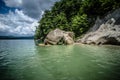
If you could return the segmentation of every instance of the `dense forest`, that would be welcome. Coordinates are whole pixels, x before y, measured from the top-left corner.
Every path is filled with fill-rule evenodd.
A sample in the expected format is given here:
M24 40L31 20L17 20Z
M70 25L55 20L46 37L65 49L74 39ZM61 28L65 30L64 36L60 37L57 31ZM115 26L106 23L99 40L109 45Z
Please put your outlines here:
M49 10L47 10L45 11L43 17L42 15L42 19L39 22L39 26L37 27L35 35L35 39L41 39L43 41L46 36L48 33L50 31L56 28L59 28L66 31L71 31L75 33L75 37L77 38L78 37L82 34L86 32L92 25L93 27L93 25L95 21L98 16L101 18L105 16L108 12L112 11L120 7L120 3L119 0L60 0L60 1L55 3L53 7Z

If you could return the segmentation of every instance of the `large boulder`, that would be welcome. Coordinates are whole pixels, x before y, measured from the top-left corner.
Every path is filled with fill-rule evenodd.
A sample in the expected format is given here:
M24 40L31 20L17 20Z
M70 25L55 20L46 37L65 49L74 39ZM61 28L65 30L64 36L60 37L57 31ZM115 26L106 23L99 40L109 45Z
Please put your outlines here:
M80 40L78 40L82 43L89 44L98 44L96 45L103 44L107 44L120 45L120 25L116 25L115 22L117 21L113 18L109 19L104 25L104 23L98 28L99 29L94 32L91 32L87 34Z
M74 33L72 32L67 32L59 29L55 29L55 30L49 32L44 41L44 44L48 45L47 44L55 45L60 43L63 44L73 44L74 43L73 36L74 38Z
M65 32L63 36L63 39L64 43L69 45L74 43L73 37L74 39L74 33L72 32Z

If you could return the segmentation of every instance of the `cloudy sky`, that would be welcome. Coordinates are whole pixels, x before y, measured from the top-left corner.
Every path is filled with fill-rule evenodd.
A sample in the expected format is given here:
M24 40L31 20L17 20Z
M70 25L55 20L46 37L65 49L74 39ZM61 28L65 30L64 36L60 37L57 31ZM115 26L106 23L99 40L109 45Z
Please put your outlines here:
M38 24L37 22L38 22L44 13L44 10L49 9L50 9L52 5L53 7L54 2L59 1L57 0L0 0L0 36L33 36L35 31L35 26L39 25Z

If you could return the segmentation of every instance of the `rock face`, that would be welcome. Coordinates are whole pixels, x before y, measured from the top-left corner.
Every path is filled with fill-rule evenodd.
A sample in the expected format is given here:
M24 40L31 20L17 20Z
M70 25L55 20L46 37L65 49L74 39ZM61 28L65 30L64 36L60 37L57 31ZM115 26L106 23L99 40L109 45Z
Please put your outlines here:
M115 21L113 18L111 19L104 24L102 24L98 30L94 32L91 32L85 35L81 40L82 43L89 44L109 44L120 45L120 25L114 25L114 21Z
M101 19L98 17L97 18L94 25L92 26L94 27L91 27L91 30L90 28L88 32L94 32L98 30L102 24L104 24L109 20L112 18L114 18L116 20L115 25L120 25L120 9L116 9L115 11L112 11L108 13L105 17Z
M45 45L49 44L53 45L60 44L65 44L69 45L74 43L73 36L74 38L74 33L72 32L66 32L62 30L58 29L56 29L54 30L50 32L49 32L44 41L44 44L47 44Z
M104 19L100 20L100 18L98 21L98 18L95 24L83 38L78 40L78 42L84 43L87 44L98 44L96 45L103 44L107 44L120 45L120 9L117 10L112 13L107 15Z

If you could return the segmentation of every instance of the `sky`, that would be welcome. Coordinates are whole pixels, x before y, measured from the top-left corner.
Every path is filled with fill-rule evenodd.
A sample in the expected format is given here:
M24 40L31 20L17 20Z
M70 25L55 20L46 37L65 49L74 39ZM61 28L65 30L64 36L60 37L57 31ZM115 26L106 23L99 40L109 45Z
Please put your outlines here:
M59 1L57 0L0 0L0 36L27 36L27 37L29 36L33 36L35 32L36 27L38 26L38 22L41 18L44 13L44 11L49 9L53 6L54 2Z

